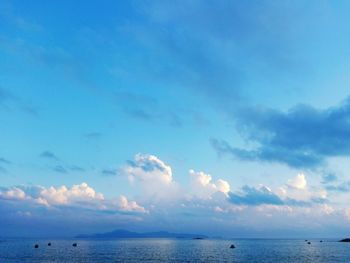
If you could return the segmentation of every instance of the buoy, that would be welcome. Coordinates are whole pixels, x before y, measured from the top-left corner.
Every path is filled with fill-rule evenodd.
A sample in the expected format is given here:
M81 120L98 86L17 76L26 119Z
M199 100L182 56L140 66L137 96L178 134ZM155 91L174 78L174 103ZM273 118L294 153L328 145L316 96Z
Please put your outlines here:
M77 243L73 243L72 246L75 247L77 246Z
M230 247L232 249L236 247L232 244Z
M35 244L34 248L39 248L39 245L37 244Z

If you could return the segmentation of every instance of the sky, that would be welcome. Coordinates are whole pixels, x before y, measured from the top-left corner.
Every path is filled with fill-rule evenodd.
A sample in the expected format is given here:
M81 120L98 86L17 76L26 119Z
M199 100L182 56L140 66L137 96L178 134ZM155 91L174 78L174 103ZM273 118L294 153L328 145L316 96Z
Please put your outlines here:
M0 236L70 236L122 229L141 232L164 231L231 237L344 237L350 226L350 176L350 99L349 95L350 67L350 3L346 1L215 1L211 0L167 1L65 1L35 1L3 0L0 6Z

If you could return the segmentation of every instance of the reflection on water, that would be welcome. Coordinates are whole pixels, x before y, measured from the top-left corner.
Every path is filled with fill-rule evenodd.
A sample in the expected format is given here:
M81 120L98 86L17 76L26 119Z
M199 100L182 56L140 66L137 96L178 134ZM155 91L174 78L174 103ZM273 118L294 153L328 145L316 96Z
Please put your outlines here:
M212 239L204 240L169 239L130 239L108 240L27 240L12 239L0 241L0 262L114 262L349 262L350 254L350 244L335 242L331 240L322 243L317 240L311 240L311 244L307 244L304 240L219 240ZM232 249L229 248L231 244L235 244L236 248ZM71 245L75 242L79 243L76 248ZM39 243L39 248L35 249L33 245ZM48 241L52 243L52 246L47 246Z

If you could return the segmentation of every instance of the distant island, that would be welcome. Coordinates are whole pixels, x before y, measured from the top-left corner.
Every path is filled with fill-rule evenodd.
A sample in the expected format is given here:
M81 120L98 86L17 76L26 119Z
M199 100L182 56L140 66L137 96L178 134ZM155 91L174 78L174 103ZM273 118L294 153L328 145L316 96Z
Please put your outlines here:
M204 239L208 237L204 235L195 234L181 233L171 233L166 231L152 232L138 233L125 230L115 230L113 231L104 233L86 234L77 235L76 238L86 238L97 239L101 238L101 239L105 238L109 239L120 238L176 238L197 239Z

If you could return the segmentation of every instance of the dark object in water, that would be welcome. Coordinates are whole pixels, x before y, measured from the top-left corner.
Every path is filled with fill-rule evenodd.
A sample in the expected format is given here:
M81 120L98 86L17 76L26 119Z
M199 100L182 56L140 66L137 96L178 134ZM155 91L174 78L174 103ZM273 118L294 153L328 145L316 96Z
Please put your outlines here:
M305 243L306 242L309 240L305 239Z
M339 241L340 242L350 242L350 238L346 238Z
M307 242L307 244L311 244L311 242Z
M49 241L48 246L51 246L51 242L50 243Z
M73 243L72 245L73 247L77 247L77 243Z
M193 240L201 240L205 238L199 237L194 237Z
M39 248L39 245L37 244L35 244L34 248Z
M231 249L235 248L235 245L232 244L230 247Z
M321 239L320 242L323 242Z

